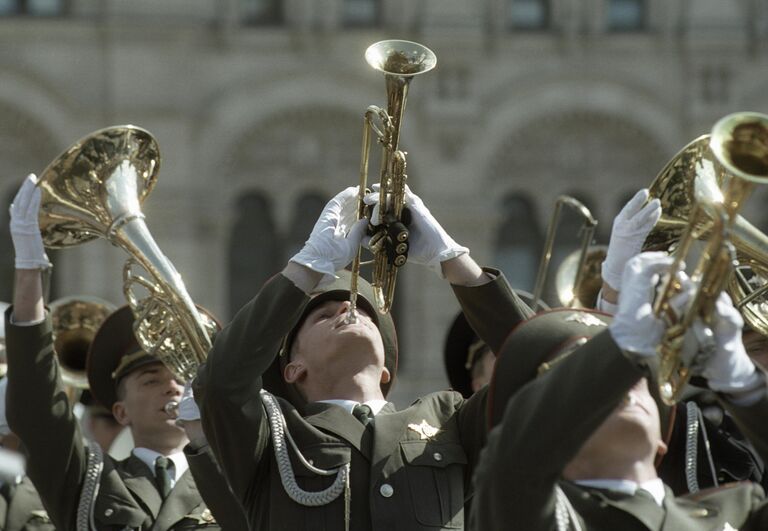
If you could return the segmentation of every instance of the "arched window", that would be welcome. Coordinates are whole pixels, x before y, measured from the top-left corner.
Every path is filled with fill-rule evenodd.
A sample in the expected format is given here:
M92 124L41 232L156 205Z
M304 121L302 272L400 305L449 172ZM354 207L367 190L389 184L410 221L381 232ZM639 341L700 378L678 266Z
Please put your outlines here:
M507 0L506 9L506 23L507 27L513 30L533 31L547 29L550 23L549 0Z
M647 8L645 0L608 0L607 7L607 29L610 31L620 32L625 31L638 31L643 30L646 26L646 12Z
M273 220L271 200L262 193L252 191L244 194L237 200L235 220L231 231L229 247L229 307L230 316L236 312L256 294L266 280L278 272L281 266L282 253Z
M343 7L342 22L345 27L375 27L379 25L381 20L381 0L343 0Z
M502 221L497 231L495 242L495 263L503 272L513 287L527 291L533 290L543 238L538 224L534 206L530 199L525 195L517 193L511 193L504 198L501 204L502 214Z
M240 11L241 19L245 24L262 26L277 25L281 24L284 19L282 0L241 0L241 4Z
M18 15L41 16L55 16L63 14L66 8L67 1L63 0L0 0L0 15Z

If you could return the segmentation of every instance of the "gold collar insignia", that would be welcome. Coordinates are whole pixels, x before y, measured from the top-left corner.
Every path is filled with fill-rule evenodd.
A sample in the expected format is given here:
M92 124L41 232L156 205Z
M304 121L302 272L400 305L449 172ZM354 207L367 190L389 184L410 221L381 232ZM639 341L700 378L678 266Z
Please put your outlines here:
M589 327L594 326L603 327L608 325L605 322L592 315L588 313L572 313L563 319L567 322L573 321L584 325Z

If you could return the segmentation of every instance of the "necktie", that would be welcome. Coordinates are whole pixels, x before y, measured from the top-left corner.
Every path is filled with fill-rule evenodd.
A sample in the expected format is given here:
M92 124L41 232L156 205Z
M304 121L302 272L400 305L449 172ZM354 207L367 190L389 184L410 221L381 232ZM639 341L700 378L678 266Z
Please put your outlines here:
M168 458L160 456L155 460L155 473L158 489L163 499L167 497L171 490L171 472L173 464Z
M352 413L354 417L358 419L365 427L369 424L374 420L374 416L372 411L370 407L364 404L357 404L353 409Z

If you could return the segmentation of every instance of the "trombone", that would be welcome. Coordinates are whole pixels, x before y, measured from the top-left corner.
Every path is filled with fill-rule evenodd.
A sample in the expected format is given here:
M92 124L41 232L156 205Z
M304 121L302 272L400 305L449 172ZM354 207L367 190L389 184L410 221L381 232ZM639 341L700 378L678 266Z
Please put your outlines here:
M649 200L658 196L662 205L662 218L646 240L642 250L671 250L675 258L670 271L662 280L654 308L656 315L665 319L669 325L660 345L659 391L664 402L670 405L677 401L690 377L690 370L695 360L683 359L682 348L685 335L695 319L699 318L706 326L711 323L716 299L729 282L736 306L743 308L760 294L748 295L748 287L739 283L740 274L731 275L741 262L749 264L757 275L764 272L768 259L768 238L740 216L738 212L756 184L768 184L768 115L749 112L727 115L715 124L710 134L699 137L688 144L667 164L651 185ZM682 290L678 274L695 240L705 240L706 244L691 275L697 289L682 312L678 313L673 310L670 299ZM751 315L741 310L746 320L764 334L767 330L760 321L752 322Z
M430 49L418 43L401 40L384 40L371 45L365 52L365 59L370 66L384 74L387 94L387 110L371 104L364 115L362 148L357 216L358 220L364 218L366 209L364 198L366 191L371 139L372 133L382 148L380 167L379 212L378 224L368 226L372 233L369 246L374 256L372 284L376 306L381 313L387 313L391 308L395 289L397 270L406 263L408 247L408 231L403 219L403 215L406 175L406 153L399 149L399 138L410 82L413 77L431 70L436 66L436 56ZM350 295L350 309L347 316L349 322L355 322L361 257L360 249L352 264Z
M541 258L534 289L531 307L535 312L541 304L541 298L551 259L557 227L562 210L566 206L572 209L583 218L581 247L578 253L575 266L575 271L570 292L562 288L558 290L561 294L561 303L566 307L573 307L580 302L579 296L584 278L584 266L590 253L588 252L598 222L592 215L589 209L581 202L571 196L563 195L556 200L555 208L548 227L545 243ZM595 260L599 260L597 269L602 261L599 254L592 253L590 262L594 268ZM560 274L560 284L564 283L564 276Z

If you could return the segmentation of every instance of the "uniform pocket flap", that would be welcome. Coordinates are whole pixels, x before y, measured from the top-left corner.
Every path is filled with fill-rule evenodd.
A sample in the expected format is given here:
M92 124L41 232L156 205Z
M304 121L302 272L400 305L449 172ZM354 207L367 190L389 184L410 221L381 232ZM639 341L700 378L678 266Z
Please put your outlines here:
M442 443L426 440L412 440L410 441L401 441L400 443L405 460L409 465L420 466L445 467L452 464L467 464L468 460L465 451L461 445L453 443Z
M305 447L301 449L302 454L308 463L316 468L324 470L334 470L339 468L346 464L351 462L351 448L341 443L324 443ZM292 447L289 446L289 452L294 470L295 476L312 477L317 477L317 474L309 469L302 463L296 455Z
M137 507L126 504L124 500L104 493L100 493L97 498L94 510L94 517L96 521L109 525L135 527L139 527L146 522L148 515Z

